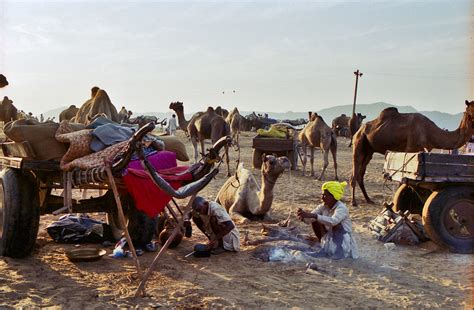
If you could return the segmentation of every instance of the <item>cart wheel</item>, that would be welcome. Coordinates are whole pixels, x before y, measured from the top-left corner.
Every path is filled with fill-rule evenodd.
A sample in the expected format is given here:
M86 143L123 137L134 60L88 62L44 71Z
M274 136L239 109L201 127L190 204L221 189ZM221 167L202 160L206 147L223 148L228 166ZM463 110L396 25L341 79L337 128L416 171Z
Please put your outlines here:
M254 149L253 152L253 167L257 169L260 169L262 165L262 152L260 150Z
M417 194L413 189L413 188L405 184L401 184L398 188L394 195L393 200L394 207L393 208L394 212L400 211L405 212L403 211L409 210L410 213L415 214L422 214L423 210L423 202Z
M38 187L32 173L24 173L18 169L6 168L0 172L1 199L0 212L0 255L16 258L21 258L30 254L36 241L38 231L40 215Z
M460 186L456 187L448 187L432 193L424 205L422 218L425 229L429 237L435 242L446 245L450 250L460 253L474 253L474 187L466 186Z

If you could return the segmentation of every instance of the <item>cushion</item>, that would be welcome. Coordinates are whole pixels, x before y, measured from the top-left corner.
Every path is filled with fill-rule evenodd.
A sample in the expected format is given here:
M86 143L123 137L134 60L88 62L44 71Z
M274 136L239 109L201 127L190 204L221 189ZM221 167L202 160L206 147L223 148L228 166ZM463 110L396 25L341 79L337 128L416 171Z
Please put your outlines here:
M187 153L186 148L183 142L180 141L178 137L174 136L159 136L159 137L165 144L165 150L171 151L175 153L176 153L176 158L180 161L189 161L189 157Z
M4 129L5 135L14 142L21 142L25 141L29 142L32 147L35 154L35 159L42 160L60 160L67 150L67 145L56 140L55 135L60 124L53 122L48 122L42 123L32 120L21 119L5 124ZM84 126L80 124L70 124L71 130L78 130L84 128Z
M78 158L80 158L92 153L90 147L90 143L92 139L92 134L91 136L92 129L86 129L75 131L73 129L69 124L67 120L61 122L56 132L55 136L58 141L69 144L67 151L63 156L60 161L60 169L67 171L73 168L69 163Z

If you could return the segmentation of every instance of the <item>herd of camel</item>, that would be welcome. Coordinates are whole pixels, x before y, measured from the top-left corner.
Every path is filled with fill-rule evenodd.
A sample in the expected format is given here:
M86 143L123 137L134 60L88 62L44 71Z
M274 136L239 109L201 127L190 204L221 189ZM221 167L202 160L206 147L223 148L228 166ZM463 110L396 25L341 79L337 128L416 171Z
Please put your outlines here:
M351 203L356 206L355 190L358 183L367 203L373 203L365 190L364 179L366 169L374 153L384 154L388 151L401 152L409 152L430 151L434 149L458 149L468 142L474 132L474 101L466 101L464 114L457 129L452 131L439 128L435 123L420 113L400 113L393 107L384 109L376 119L363 123L364 115L354 113L351 118L343 115L333 120L332 127L327 125L321 116L316 113L309 113L309 119L304 127L297 135L304 154L302 163L304 175L307 162L306 149L310 148L311 176L314 176L314 150L319 149L323 152L324 164L319 179L323 179L328 163L328 156L331 151L334 161L335 179L338 179L336 158L337 148L337 135L350 137L353 151L352 170L350 181L352 190ZM168 107L177 114L178 125L190 139L194 148L194 160L198 160L198 143L200 143L202 153L205 153L204 140L209 139L213 142L226 135L232 135L234 141L238 146L238 138L241 131L250 129L249 125L256 128L258 124L239 114L237 107L229 112L221 108L209 107L206 111L195 113L189 120L185 119L183 102L172 102ZM227 174L230 178L223 188L228 187L240 172L240 183L251 183L253 198L246 202L247 206L237 205L236 198L226 202L226 190L221 190L218 197L224 205L238 213L249 213L260 216L266 213L269 200L271 206L273 184L278 177L289 164L289 162L271 155L266 155L262 167L262 189L255 181L250 179L249 173L240 165L235 175L231 177L229 163L228 148L226 151ZM124 108L118 113L106 92L95 86L91 91L91 97L79 108L71 106L60 114L60 118L86 124L92 120L95 115L105 115L113 121L120 123L128 114ZM0 106L0 121L9 121L16 118L11 115L16 110L10 101L4 101ZM6 78L0 74L0 88L8 85Z

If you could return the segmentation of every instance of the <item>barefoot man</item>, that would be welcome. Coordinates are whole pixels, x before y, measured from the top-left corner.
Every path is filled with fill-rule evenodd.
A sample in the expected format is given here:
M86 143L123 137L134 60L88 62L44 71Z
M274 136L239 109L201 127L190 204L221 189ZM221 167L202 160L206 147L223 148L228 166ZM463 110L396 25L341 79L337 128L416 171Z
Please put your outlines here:
M349 215L348 209L344 203L340 201L344 193L344 189L347 184L346 182L329 181L322 185L322 197L323 203L319 205L311 212L304 212L301 208L297 210L297 215L299 219L307 223L311 223L316 237L321 241L322 253L334 259L349 258L358 258L358 253L357 246L352 234L352 224Z
M197 196L193 202L192 206L193 210L193 221L200 230L208 237L209 241L207 245L208 250L212 250L212 252L216 253L223 249L229 251L240 251L240 244L239 233L227 211L216 202L210 202L199 196Z

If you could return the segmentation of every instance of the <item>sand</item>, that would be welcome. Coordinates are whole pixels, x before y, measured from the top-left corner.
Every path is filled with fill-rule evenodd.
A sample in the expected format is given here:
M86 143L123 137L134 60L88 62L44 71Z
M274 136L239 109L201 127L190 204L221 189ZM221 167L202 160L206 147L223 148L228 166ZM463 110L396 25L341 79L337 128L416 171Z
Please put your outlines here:
M376 201L375 205L365 204L361 192L356 192L361 206L350 209L360 253L360 259L334 261L323 258L313 259L319 271L307 269L304 261L278 262L264 262L253 255L263 246L243 246L240 254L225 253L207 258L184 257L199 242L205 242L205 237L194 227L192 238L183 240L178 248L167 251L148 282L146 297L133 298L137 284L132 259L114 259L107 256L96 262L71 263L63 253L74 246L55 243L46 233L45 227L57 218L51 215L43 216L36 245L32 255L24 259L0 258L0 307L46 307L71 309L84 308L138 307L193 308L201 307L226 308L341 308L354 307L363 308L408 307L471 308L473 304L473 256L451 253L430 242L417 246L398 246L389 250L380 242L373 239L368 228L368 223L380 211L383 202L391 199L396 184L384 184L382 176L383 156L375 155L369 166L365 180L369 195ZM321 182L297 171L289 178L288 172L281 176L276 185L271 215L275 222L286 218L290 209L294 211L300 207L310 211L319 201ZM348 140L338 138L339 179L348 180L351 167L351 149L347 147ZM241 140L241 161L250 169L252 156L251 141L252 133L243 133ZM217 177L200 194L212 199L226 179L224 166ZM261 238L261 222L238 225L242 237L247 232L250 239ZM156 253L145 253L140 259L142 266L149 267ZM310 227L292 218L300 231L310 234ZM326 175L327 180L335 177L331 160ZM316 172L320 169L322 161L321 153L316 153ZM191 145L180 131L179 135L188 147L188 154L192 154ZM232 172L235 168L236 152L231 152ZM350 194L348 187L343 201L348 202ZM261 172L253 171L259 181ZM106 252L111 253L113 247L108 247Z

